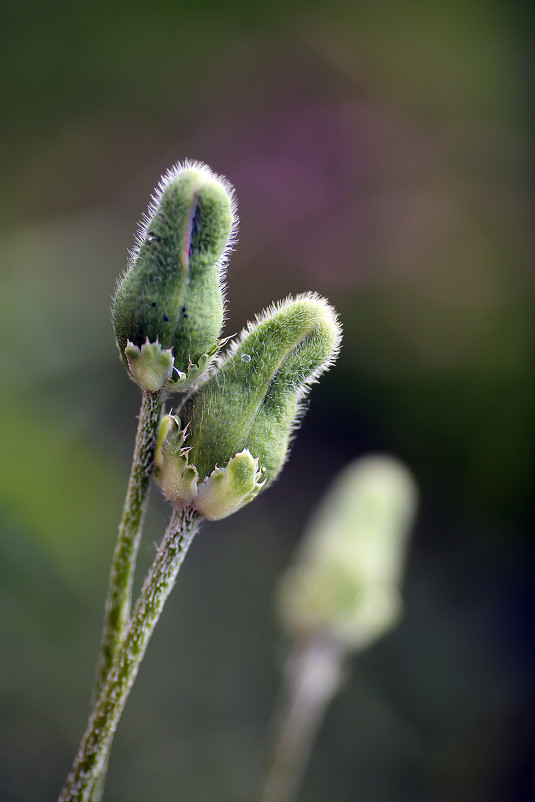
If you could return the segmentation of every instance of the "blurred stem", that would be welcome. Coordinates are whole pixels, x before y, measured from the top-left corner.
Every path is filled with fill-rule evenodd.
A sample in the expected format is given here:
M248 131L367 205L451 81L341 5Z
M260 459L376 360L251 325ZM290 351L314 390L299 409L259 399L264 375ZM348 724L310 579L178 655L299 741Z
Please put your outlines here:
M181 565L200 524L201 516L192 509L173 509L170 522L134 609L129 626L117 652L110 671L103 685L70 773L57 802L87 802L90 798L92 785L106 761L112 739L151 636L165 603L172 589Z
M338 690L342 679L344 653L339 644L321 637L294 644L285 662L283 684L268 731L262 759L258 785L252 799L256 802L289 802L295 798L318 731L329 703Z

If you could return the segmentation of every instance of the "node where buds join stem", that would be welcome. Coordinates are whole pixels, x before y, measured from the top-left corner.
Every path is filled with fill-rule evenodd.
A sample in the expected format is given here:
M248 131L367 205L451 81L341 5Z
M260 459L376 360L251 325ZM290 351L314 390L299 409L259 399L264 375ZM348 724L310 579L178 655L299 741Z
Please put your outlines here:
M146 390L184 391L190 388L208 366L219 348L224 309L223 276L229 250L232 244L237 226L237 216L234 190L226 180L217 176L204 164L187 162L173 168L162 178L140 227L136 246L131 254L128 270L120 280L113 301L113 322L121 357L131 376Z

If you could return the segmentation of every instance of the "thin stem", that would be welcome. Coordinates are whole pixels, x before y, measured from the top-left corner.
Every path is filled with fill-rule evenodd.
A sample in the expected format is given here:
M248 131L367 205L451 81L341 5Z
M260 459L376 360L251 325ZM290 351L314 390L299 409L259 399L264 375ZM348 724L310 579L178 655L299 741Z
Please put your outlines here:
M97 701L72 768L57 802L87 802L93 783L106 759L110 744L156 623L174 584L181 565L200 524L201 516L191 509L175 509L150 571L146 579L132 615L131 621Z
M343 670L343 653L338 645L329 640L317 638L294 646L286 660L282 687L273 718L269 726L263 753L258 785L252 798L257 802L289 802L295 798L319 728L328 705L340 686Z
M154 457L163 402L163 393L144 391L141 406L130 477L111 568L102 639L101 653L97 669L94 697L96 699L110 669L123 637L130 618L132 590L137 553L152 480Z
M136 560L152 479L156 443L164 398L162 392L143 391L130 477L110 573L108 596L106 602L102 641L93 696L93 703L97 699L130 620L132 591ZM91 802L101 802L107 771L107 759L105 759L90 795Z

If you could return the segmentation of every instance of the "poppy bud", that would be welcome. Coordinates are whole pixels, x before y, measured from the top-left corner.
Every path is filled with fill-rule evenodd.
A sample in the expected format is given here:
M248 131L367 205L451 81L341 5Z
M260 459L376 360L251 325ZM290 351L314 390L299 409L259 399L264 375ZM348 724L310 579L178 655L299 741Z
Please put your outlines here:
M132 252L128 269L118 284L113 303L113 321L121 357L133 378L146 390L184 391L190 387L207 367L218 349L223 319L223 300L222 277L228 252L238 222L233 187L200 163L185 163L170 170L162 179L140 227L136 246Z
M302 402L312 384L334 362L340 346L341 329L335 312L323 298L310 293L289 299L270 308L249 325L229 348L227 354L219 358L214 372L186 401L180 411L180 420L185 427L180 434L164 441L157 474L167 496L173 502L190 504L209 519L222 518L244 505L275 479L286 460L292 435L303 411ZM191 495L191 485L185 486L193 466L196 472L196 491Z

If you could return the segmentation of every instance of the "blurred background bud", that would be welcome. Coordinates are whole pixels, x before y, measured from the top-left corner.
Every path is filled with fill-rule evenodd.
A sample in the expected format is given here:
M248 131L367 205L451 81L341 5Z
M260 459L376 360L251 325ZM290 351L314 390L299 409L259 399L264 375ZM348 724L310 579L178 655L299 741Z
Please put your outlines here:
M325 635L339 642L349 650L364 648L385 633L397 620L401 611L400 585L404 567L407 540L414 517L416 504L416 486L408 470L394 459L384 456L372 456L355 461L339 475L314 517L300 546L295 563L282 580L279 595L279 612L284 625L293 637Z

